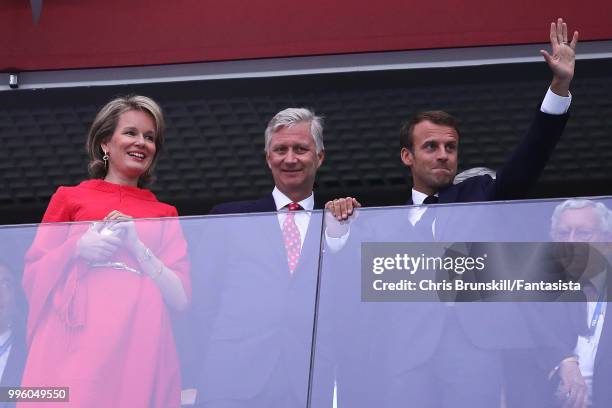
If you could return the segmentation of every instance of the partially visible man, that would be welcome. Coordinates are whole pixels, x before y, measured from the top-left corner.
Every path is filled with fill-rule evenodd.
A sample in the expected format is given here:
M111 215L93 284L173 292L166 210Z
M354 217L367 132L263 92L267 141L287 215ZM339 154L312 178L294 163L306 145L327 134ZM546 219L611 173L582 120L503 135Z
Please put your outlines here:
M567 121L571 97L569 90L574 71L578 31L574 33L569 43L566 23L560 19L550 24L550 38L552 53L541 51L553 75L549 89L525 136L494 178L487 174L469 178L457 184L453 184L457 169L460 134L456 119L444 111L430 111L419 113L400 129L400 158L412 173L413 185L411 197L407 201L408 205L426 205L412 210L408 218L418 236L411 240L450 242L470 240L458 238L464 230L470 231L487 221L479 214L460 218L454 217L451 209L428 208L427 204L503 200L523 198L537 180L561 135ZM502 372L501 351L514 349L525 338L519 336L515 339L498 336L505 323L503 314L490 313L499 308L483 303L448 305L447 310L431 312L427 324L411 325L407 322L400 328L403 333L410 331L411 340L427 339L427 347L421 347L419 352L392 359L387 371L401 373L391 379L392 385L386 393L392 396L390 406L408 406L412 403L424 407L447 407L451 406L490 407L497 406L501 400ZM349 223L332 223L327 217L326 241L333 252L337 252L346 244L349 234ZM342 221L350 217L358 202L352 198L329 201L326 206L337 220ZM406 305L405 321L420 313L418 304ZM524 403L533 405L536 401L527 395ZM569 354L555 355L555 364ZM401 228L403 220L398 219L394 227ZM440 323L437 328L432 322L435 317ZM387 337L398 337L396 333L387 333ZM567 370L559 370L563 376Z
M0 261L0 387L19 387L21 383L21 379L25 362L27 355L25 337L25 311L23 310L25 305L25 300L15 276L14 272L5 264ZM14 407L16 403L5 401L0 401L0 408Z
M610 212L603 203L583 199L569 199L558 205L552 215L551 236L554 241L578 243L569 247L564 258L564 266L572 279L580 281L582 289L587 301L583 319L586 327L578 338L574 352L575 356L570 357L560 364L557 372L559 381L558 396L564 406L579 407L591 406L600 407L609 407L612 402L612 393L609 389L609 381L612 377L612 366L609 362L612 358L612 347L608 346L612 338L611 325L606 321L607 297L610 293L610 265L607 257L610 253L610 241L612 234Z
M310 211L322 207L316 204L313 189L316 174L324 159L322 118L305 108L289 108L279 112L270 120L265 131L265 154L275 185L270 194L256 200L224 203L213 207L211 214L259 213L268 212L272 214L244 217L211 217L206 220L206 235L201 238L201 251L196 251L195 265L201 276L194 285L194 312L199 333L198 347L200 351L197 405L209 408L275 408L296 408L306 406L309 378L318 266L320 229L322 224L322 215ZM316 374L323 384L311 397L320 406L331 405L333 377L331 368L320 368Z

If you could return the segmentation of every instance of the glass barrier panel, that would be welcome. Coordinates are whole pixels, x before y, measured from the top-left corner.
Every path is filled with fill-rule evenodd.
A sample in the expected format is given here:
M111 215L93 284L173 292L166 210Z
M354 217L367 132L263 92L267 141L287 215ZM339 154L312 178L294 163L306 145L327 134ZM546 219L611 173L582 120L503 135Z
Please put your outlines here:
M609 407L612 397L606 385L612 378L612 370L607 367L612 339L608 337L604 319L610 278L610 198L586 200L552 200L360 209L351 221L339 223L331 217L325 216L325 248L322 259L321 286L318 303L311 407L329 406L315 397L330 390L329 366L335 374L331 381L337 407L544 407L585 402L587 398Z
M259 214L113 222L62 223L0 227L0 342L1 398L9 401L68 402L68 406L107 407L161 406L240 407L543 407L592 400L594 406L610 406L609 383L612 378L612 343L605 317L610 281L610 197L584 201L578 199L363 209L349 222L337 223L320 212L296 212L287 228L288 214Z
M204 407L306 407L312 344L322 221L322 212L296 212L294 220L297 228L286 228L288 214L262 214L189 219L183 220L183 229L188 232L192 262L193 302L189 327L196 336L195 359L190 359L196 372L194 385L197 390L197 403Z
M25 226L4 227L0 225L0 381L1 399L7 403L0 402L0 406L11 406L9 392L15 393L19 391L23 369L26 360L27 352L25 337L26 325L28 310L28 303L22 287L21 280L24 263L24 256L27 250L31 245L36 231L35 226Z
M0 277L2 297L0 301L0 353L11 354L2 376L1 396L8 401L58 402L77 407L177 407L182 404L212 407L242 406L257 407L306 407L310 366L323 213L294 212L290 217L287 213L104 222L58 223L0 228ZM283 229L289 217L293 226Z

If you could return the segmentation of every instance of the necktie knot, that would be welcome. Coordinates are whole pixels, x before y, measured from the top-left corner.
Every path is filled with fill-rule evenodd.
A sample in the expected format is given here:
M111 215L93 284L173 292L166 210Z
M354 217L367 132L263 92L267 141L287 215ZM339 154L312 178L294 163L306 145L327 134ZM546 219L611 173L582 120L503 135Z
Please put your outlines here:
M439 202L439 198L438 197L434 195L429 195L431 196L427 196L423 202L423 204L436 204Z
M297 211L302 209L302 207L297 203L293 202L286 205L286 208L290 211Z

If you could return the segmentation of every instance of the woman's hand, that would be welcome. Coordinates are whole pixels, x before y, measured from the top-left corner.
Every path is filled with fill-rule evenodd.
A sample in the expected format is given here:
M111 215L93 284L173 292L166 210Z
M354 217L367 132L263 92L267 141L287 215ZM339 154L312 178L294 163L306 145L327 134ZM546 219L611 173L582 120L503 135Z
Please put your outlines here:
M165 266L162 260L158 259L156 255L141 242L138 236L133 218L114 209L105 217L104 222L109 230L122 237L123 244L134 256L138 260L141 270L159 287L166 302L175 310L183 310L187 307L188 301L186 293L181 281L175 272Z
M133 221L133 217L122 213L117 210L112 210L104 219L109 226L107 228L114 233L122 236L124 244L134 255L137 255L137 251L143 245L140 241Z
M106 261L112 256L122 243L121 239L114 235L103 232L106 223L98 222L93 224L79 240L77 243L77 255L90 262L102 262Z

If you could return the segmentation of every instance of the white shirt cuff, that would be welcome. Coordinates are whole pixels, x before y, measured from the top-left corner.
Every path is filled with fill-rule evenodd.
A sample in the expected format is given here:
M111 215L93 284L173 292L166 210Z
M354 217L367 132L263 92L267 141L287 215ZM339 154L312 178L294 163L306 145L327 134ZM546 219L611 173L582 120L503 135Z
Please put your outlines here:
M561 115L566 113L569 109L571 102L572 97L570 92L567 97L557 95L549 88L545 96L541 106L541 111L548 114L557 115Z
M350 234L350 229L346 234L340 237L330 237L327 232L326 230L325 235L325 239L328 247L331 252L332 253L336 253L340 251L345 245L348 239Z

